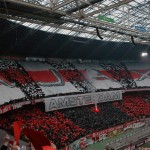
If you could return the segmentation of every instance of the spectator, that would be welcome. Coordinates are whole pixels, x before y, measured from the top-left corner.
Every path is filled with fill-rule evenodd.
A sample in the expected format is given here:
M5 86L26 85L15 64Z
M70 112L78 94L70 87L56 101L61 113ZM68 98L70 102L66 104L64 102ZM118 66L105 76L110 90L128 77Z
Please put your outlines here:
M7 147L8 149L10 139L8 134L6 134L5 138L5 142L4 143L0 149L1 150L7 150Z
M8 134L6 134L5 138L5 142L4 143L0 149L1 150L8 150L9 146L10 148L10 150L19 150L19 146L18 146L16 141L15 140L11 146L10 142L10 138Z

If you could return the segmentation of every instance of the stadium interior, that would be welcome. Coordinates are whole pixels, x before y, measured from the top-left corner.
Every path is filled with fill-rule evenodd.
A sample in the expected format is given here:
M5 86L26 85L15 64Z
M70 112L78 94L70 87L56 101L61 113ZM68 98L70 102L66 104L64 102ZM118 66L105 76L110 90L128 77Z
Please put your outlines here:
M101 150L146 150L150 149L150 0L0 0L0 150Z

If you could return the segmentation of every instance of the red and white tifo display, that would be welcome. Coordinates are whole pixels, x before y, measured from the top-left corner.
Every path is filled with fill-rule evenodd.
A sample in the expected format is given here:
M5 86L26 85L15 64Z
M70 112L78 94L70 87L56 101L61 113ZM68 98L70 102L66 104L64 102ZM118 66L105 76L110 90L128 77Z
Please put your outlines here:
M0 58L0 100L1 98L0 105L13 100L27 100L43 98L51 96L71 94L79 94L95 92L99 91L122 90L128 91L129 90L142 90L150 88L150 79L149 75L150 67L150 62L140 62L108 63L90 62L89 65L83 61L81 65L78 61L73 60L51 59L29 59L31 60L25 58L21 59L14 59Z

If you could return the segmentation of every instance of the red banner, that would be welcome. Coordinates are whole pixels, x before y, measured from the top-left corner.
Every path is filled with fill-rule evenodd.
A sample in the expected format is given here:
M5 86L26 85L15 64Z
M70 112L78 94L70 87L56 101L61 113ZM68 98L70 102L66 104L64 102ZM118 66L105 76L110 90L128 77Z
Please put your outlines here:
M38 131L37 131L30 129L26 128L24 129L23 130L24 134L28 137L30 141L33 145L36 150L42 150L43 149L42 146L50 146L51 143L50 142L48 138L43 135L43 134Z
M14 138L17 143L19 142L21 132L22 128L22 121L15 121L17 122L13 122L14 134Z

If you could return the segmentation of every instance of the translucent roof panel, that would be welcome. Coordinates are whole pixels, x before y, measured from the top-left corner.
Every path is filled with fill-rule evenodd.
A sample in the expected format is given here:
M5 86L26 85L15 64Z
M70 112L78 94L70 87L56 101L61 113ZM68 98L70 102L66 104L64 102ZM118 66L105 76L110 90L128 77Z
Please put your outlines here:
M150 0L13 0L13 3L19 3L23 6L29 6L30 10L32 7L39 9L38 12L31 13L30 17L16 15L15 17L10 15L9 19L13 21L28 27L50 32L75 36L84 37L95 39L99 39L99 34L104 40L109 41L132 42L132 35L136 43L140 43L149 44L150 42ZM42 21L41 18L46 18Z

